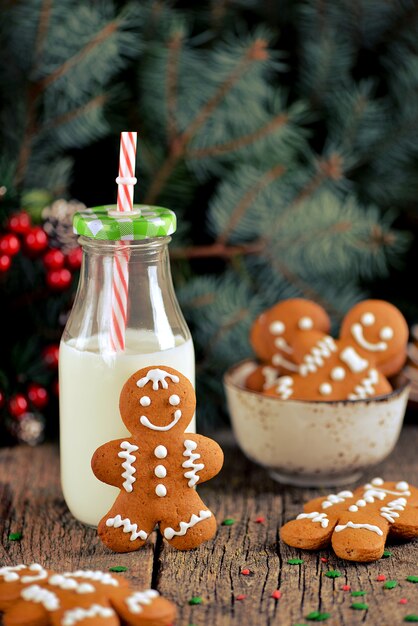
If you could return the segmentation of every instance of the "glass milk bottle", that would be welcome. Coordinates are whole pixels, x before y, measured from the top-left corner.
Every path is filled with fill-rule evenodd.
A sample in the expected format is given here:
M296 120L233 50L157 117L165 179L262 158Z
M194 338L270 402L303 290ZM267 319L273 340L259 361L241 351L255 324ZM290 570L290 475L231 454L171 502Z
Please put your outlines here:
M61 481L65 500L74 517L88 525L95 525L109 509L119 490L97 480L91 470L90 461L95 450L105 442L129 435L119 415L119 394L126 379L140 368L151 365L166 365L178 369L194 383L194 350L191 337L174 292L169 263L168 246L176 226L176 218L172 211L160 207L136 206L131 214L119 213L111 207L100 207L77 213L74 219L74 230L79 234L83 252L83 258L78 289L73 307L61 340L59 361ZM117 273L116 262L122 258L126 258L128 288L126 314L125 350L115 350L112 344L112 319L117 303L113 293Z

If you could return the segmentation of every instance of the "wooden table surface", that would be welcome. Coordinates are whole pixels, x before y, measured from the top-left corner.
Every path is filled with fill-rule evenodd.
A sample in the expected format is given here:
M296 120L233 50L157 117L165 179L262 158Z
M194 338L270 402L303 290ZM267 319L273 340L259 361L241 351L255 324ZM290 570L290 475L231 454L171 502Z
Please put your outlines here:
M110 566L123 565L129 568L128 575L141 587L154 587L177 604L179 615L176 626L226 626L230 624L257 626L308 624L306 614L318 610L331 613L326 626L355 626L359 624L386 626L402 625L405 615L418 613L418 585L405 581L407 575L418 574L418 541L391 547L392 555L373 564L355 564L341 561L327 550L317 553L302 553L279 542L276 536L279 526L299 513L304 500L326 494L330 490L312 490L283 487L271 480L265 471L246 460L233 443L224 443L225 465L220 475L198 489L204 500L215 513L219 522L229 517L236 520L232 526L220 525L215 539L190 552L176 552L156 537L138 552L120 555L112 553L101 545L94 530L76 522L66 507L60 490L58 449L52 444L33 449L22 447L0 450L0 565L36 562L60 570L83 568L107 570ZM418 427L409 426L404 429L397 447L389 459L366 475L367 480L377 475L396 480L404 479L418 486ZM380 573L399 584L393 589L386 589L376 579ZM354 590L364 590L368 594L362 598L352 598L350 593L340 588L347 583ZM366 601L370 609L357 611L349 607L354 600ZM324 576L328 569L338 569L343 575L334 579ZM19 531L24 535L20 541L8 541L9 533ZM199 595L204 599L201 605L189 606L189 598ZM286 562L293 557L304 558L303 565L291 565ZM280 589L282 596L278 601L270 596L275 589ZM251 575L241 575L242 568L249 568ZM265 517L265 522L256 522L258 516ZM407 604L400 604L400 598L407 598ZM238 595L246 595L245 599L237 600ZM323 563L321 557L329 558Z

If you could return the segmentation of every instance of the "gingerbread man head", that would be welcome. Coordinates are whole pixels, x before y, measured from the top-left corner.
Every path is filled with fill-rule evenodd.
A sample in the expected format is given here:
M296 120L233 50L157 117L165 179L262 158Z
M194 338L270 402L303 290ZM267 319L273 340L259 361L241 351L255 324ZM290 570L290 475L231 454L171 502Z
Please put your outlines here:
M260 315L255 321L252 327L250 337L251 344L257 356L263 361L279 368L284 372L297 372L297 366L294 360L292 344L297 335L306 331L317 330L327 333L330 329L330 319L324 309L316 303L299 298L294 298L280 302Z
M397 308L390 303L380 300L366 300L355 305L348 313L343 320L340 333L341 339L349 339L358 353L365 359L372 357L373 361L383 375L390 376L399 371L406 358L406 346L409 333L407 324L404 318Z
M149 436L156 435L160 439L165 433L184 432L193 417L196 403L195 393L190 381L176 370L166 366L157 366L140 369L128 379L121 391L119 406L122 419L127 428L134 435Z

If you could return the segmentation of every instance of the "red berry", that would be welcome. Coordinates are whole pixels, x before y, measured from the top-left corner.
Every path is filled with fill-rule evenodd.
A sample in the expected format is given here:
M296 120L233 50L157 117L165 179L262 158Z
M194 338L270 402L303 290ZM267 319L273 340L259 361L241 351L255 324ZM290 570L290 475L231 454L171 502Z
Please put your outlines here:
M0 408L4 406L5 402L5 397L4 392L0 390Z
M33 382L28 389L28 397L30 401L36 408L40 409L44 408L47 404L49 400L48 392L45 388Z
M4 254L9 256L13 256L19 252L20 248L20 242L16 235L12 234L5 234L0 240L0 252Z
M40 227L35 227L30 229L28 233L25 236L25 245L29 252L34 253L38 253L44 250L48 245L48 237L44 230Z
M62 268L64 264L64 259L65 259L64 255L60 250L56 249L51 249L46 252L43 258L43 262L46 268L50 270L57 270Z
M22 394L16 394L9 400L9 410L13 417L18 418L26 412L28 408L28 403L26 397Z
M59 394L59 383L58 378L57 381L56 379L52 385L53 392L57 397Z
M13 232L19 234L24 234L28 233L31 228L31 219L28 213L22 211L11 216L8 222L8 229Z
M43 359L45 363L49 368L54 369L58 367L59 353L59 346L54 344L53 344L46 347L43 351Z
M0 272L7 272L9 269L11 265L11 257L7 255L3 254L4 255L0 255Z
M82 251L81 247L77 247L69 251L69 252L66 257L66 262L69 268L75 270L79 269L81 265L82 259Z
M72 275L68 269L63 268L58 270L53 270L47 273L46 280L49 287L54 290L59 291L64 290L68 288L70 284L72 279Z

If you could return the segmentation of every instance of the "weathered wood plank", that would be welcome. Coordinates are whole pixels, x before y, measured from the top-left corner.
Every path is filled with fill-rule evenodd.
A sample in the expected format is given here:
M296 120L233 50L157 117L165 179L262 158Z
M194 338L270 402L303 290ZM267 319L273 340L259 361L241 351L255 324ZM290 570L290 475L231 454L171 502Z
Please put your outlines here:
M391 626L402 623L404 614L418 613L418 586L404 581L407 574L418 574L418 542L394 547L392 557L369 565L347 564L334 557L330 551L310 554L291 549L277 541L277 532L280 525L300 512L303 502L329 490L303 490L279 486L262 470L245 459L230 441L223 444L226 455L225 467L219 477L199 488L202 497L215 513L219 521L232 516L237 522L231 526L220 526L216 538L193 552L177 552L159 540L136 553L125 555L114 555L101 545L94 530L75 521L64 504L59 484L58 455L56 447L49 445L34 449L20 447L0 450L0 565L36 561L58 569L91 568L106 569L112 564L127 565L131 578L140 585L149 586L152 582L179 606L179 626L195 625L286 626L307 623L303 616L312 610L330 611L331 616L326 624L332 626ZM395 451L383 465L367 474L367 479L379 474L398 479L404 478L418 485L418 428L407 427ZM352 595L340 589L347 582L354 590L365 590L368 612L351 610ZM376 577L381 573L399 582L398 588L385 590ZM24 536L20 542L8 542L8 533L22 530ZM334 580L323 576L328 569L339 569L343 576ZM193 595L203 596L204 604L190 607L188 601ZM304 565L289 565L286 560L296 556L304 558ZM276 588L283 592L280 601L270 597ZM251 576L241 575L242 568L250 568ZM409 598L407 606L398 604L401 597ZM255 521L258 516L266 517L262 524ZM322 563L320 557L329 557L328 563ZM236 599L239 594L247 595L242 601Z

